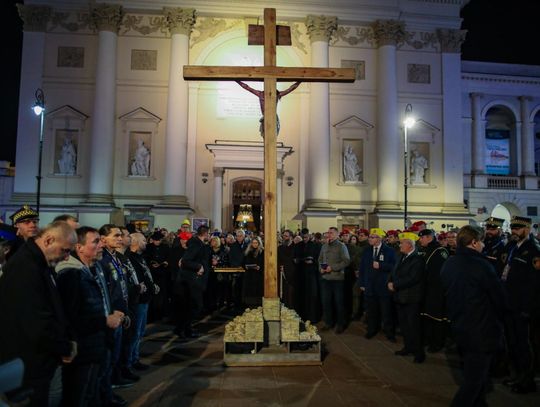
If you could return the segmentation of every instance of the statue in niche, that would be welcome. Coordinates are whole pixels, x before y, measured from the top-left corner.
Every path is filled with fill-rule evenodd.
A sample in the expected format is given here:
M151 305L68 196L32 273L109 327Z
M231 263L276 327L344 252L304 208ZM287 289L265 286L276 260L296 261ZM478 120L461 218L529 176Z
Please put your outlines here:
M60 155L58 162L59 172L60 174L71 175L75 175L76 171L76 160L77 158L76 151L71 139L69 137L65 137Z
M143 140L139 139L137 142L138 145L133 158L133 162L131 166L131 176L149 176L151 154L149 149L145 145Z
M355 154L351 145L347 145L343 154L343 172L345 181L360 181L360 177L362 170L358 164L358 160L356 154Z
M410 173L411 171L411 184L425 184L425 172L428 168L428 162L427 158L422 155L416 149L412 151L411 166Z
M261 111L262 116L259 121L260 122L259 131L262 137L264 138L264 102L265 104L264 92L253 88L241 81L236 81L241 87L253 94L257 96L259 100ZM282 97L288 94L296 89L302 82L296 82L287 89L283 91L277 91L276 105ZM278 136L280 129L280 123L279 118L276 113L276 136Z

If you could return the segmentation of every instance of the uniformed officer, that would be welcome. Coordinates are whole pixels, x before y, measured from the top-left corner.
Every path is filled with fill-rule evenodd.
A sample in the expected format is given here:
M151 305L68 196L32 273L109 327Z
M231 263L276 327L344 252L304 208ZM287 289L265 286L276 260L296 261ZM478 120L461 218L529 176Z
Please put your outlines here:
M502 258L505 265L501 276L507 292L510 312L509 318L507 318L508 348L510 360L513 370L514 376L502 383L509 385L513 392L520 393L536 392L536 384L534 380L534 352L530 342L530 333L537 329L540 310L540 298L538 294L540 287L540 247L535 238L530 235L532 220L526 217L514 216L511 220L510 226L511 230L511 239Z
M421 314L424 318L425 342L428 347L428 352L432 353L439 352L444 347L446 339L448 335L448 321L446 309L446 298L440 275L442 267L449 256L447 249L441 246L435 238L435 232L430 229L424 229L418 233L419 238L418 242L424 257L426 267L424 284L425 284L423 307Z
M505 242L502 236L502 227L505 219L498 218L491 216L485 220L485 236L484 243L485 245L483 253L494 267L498 275L501 275L504 265L501 261L501 257L504 251L505 246Z
M24 244L24 242L30 238L34 238L38 234L39 230L38 226L39 222L39 214L32 208L28 205L24 205L16 211L10 218L12 220L12 224L17 230L17 241L15 247L13 251L15 251Z

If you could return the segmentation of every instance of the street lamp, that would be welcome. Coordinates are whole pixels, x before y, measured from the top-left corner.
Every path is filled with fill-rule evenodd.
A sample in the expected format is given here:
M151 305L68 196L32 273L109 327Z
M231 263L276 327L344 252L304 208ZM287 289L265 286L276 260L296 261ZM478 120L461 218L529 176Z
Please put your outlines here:
M412 104L407 104L405 110L405 114L403 123L404 135L404 229L407 229L409 226L408 213L408 190L409 174L408 151L408 129L413 127L416 121L412 115Z
M39 215L40 207L41 181L42 177L41 175L42 159L43 137L44 120L45 104L44 94L42 89L38 88L35 93L35 102L32 108L36 116L40 116L40 125L39 142L38 175L36 176L37 180L37 185L36 210Z

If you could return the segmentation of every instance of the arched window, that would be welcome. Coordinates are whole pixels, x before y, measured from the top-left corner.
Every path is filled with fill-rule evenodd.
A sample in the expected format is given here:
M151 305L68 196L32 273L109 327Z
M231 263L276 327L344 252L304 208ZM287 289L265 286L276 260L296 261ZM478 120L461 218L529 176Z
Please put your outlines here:
M515 119L512 112L507 108L503 106L493 106L486 114L486 130L485 135L486 139L485 162L485 169L487 174L504 176L517 175L517 163L516 132Z

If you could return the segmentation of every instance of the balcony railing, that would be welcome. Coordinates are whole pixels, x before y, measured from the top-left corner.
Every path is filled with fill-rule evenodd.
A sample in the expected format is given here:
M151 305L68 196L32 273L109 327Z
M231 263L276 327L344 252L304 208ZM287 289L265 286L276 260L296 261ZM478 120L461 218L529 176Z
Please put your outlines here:
M520 181L518 177L508 177L488 177L487 182L487 189L520 189Z

